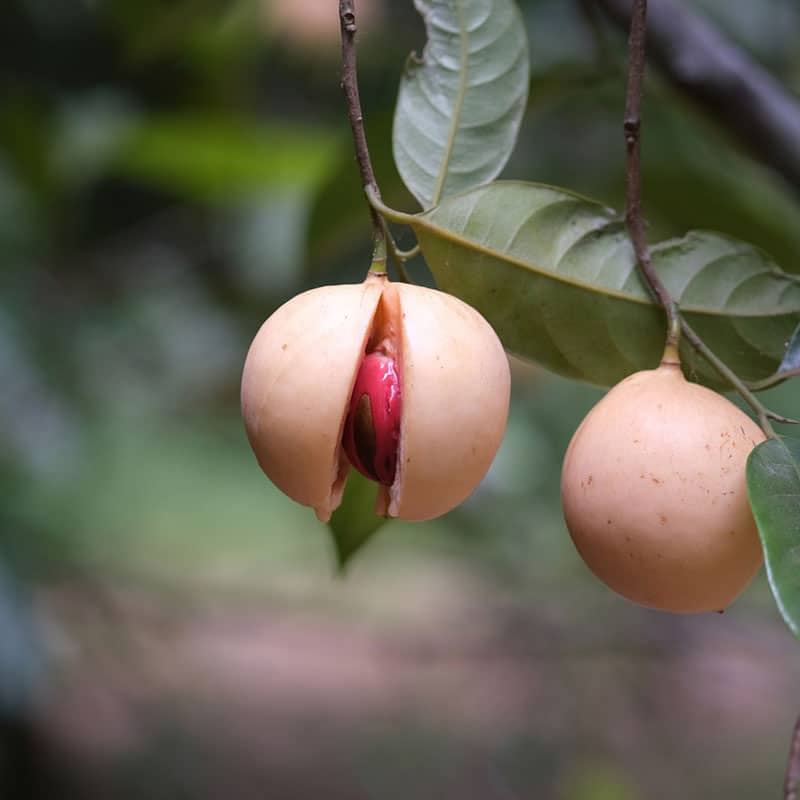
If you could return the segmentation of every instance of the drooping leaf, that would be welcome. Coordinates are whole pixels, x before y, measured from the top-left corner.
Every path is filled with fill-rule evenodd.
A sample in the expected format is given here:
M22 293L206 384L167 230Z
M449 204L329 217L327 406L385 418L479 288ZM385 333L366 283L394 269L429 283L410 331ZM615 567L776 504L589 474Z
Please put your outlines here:
M321 181L332 163L338 148L338 138L327 132L293 126L259 126L249 122L199 116L172 116L150 119L134 129L122 147L115 164L116 171L173 192L204 200L216 200L242 196L266 189L286 186L299 187Z
M747 477L749 497L764 549L767 575L771 589L784 620L795 635L800 637L800 439L787 438L782 440L770 439L762 443L751 452L747 465Z
M428 40L421 59L412 54L401 81L395 115L393 142L395 160L401 177L424 208L435 205L441 198L487 182L498 175L513 149L527 98L529 71L527 38L522 18L513 0L415 0L415 5L425 22Z
M663 313L650 297L639 274L624 222L614 212L588 199L549 186L503 180L444 200L437 208L407 219L414 229L438 287L465 300L479 310L495 328L507 349L564 375L602 385L612 385L634 371L655 367L662 354L665 330ZM784 344L800 320L800 277L783 274L764 252L733 238L709 232L694 232L652 247L653 262L667 288L677 298L687 319L715 352L742 378L756 380L774 372L783 355ZM720 386L716 371L688 347L684 348L684 364L691 377L712 386Z
M376 485L354 469L349 473L341 505L332 515L328 524L333 538L339 570L343 570L354 554L363 547L379 528L385 523L386 519L375 514Z

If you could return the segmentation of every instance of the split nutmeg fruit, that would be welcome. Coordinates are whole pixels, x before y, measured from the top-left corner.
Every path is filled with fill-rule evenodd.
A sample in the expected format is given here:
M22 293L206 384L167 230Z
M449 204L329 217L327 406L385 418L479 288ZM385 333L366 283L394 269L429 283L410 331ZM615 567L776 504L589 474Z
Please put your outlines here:
M616 385L587 415L572 438L563 463L561 490L565 521L576 547L591 570L614 591L640 604L670 612L723 611L749 582L762 563L762 551L747 495L745 468L749 453L765 436L749 417L719 394L685 379L678 364L666 360L657 369L637 372Z
M350 466L377 482L376 514L421 521L446 513L465 499L485 475L502 440L508 414L510 383L508 362L498 337L479 313L455 297L427 288L390 282L385 275L371 273L362 284L319 287L298 295L279 308L263 325L251 345L244 368L241 395L243 416L248 438L263 471L288 497L313 508L324 522L339 505Z

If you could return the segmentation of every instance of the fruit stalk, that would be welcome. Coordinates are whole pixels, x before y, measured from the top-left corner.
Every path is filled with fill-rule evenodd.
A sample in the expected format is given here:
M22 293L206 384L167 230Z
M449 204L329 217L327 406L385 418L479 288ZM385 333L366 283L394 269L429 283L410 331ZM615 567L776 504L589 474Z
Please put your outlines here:
M678 351L681 329L678 305L661 281L653 267L644 229L641 211L641 105L644 70L647 0L634 0L631 12L631 22L628 46L629 52L628 79L624 123L624 131L626 146L626 205L625 218L639 267L647 285L666 313L668 330L665 348L665 360L679 360Z
M778 438L769 420L792 422L768 410L745 384L703 341L681 315L678 304L661 281L653 266L642 220L641 176L641 103L644 77L647 0L634 0L631 11L630 31L628 44L629 52L628 77L624 123L626 150L626 207L625 218L640 271L647 285L666 313L668 329L663 361L680 363L679 347L681 332L689 342L741 396L754 412L765 435L769 438Z
M345 95L348 118L350 123L356 158L362 182L362 187L381 197L370 158L364 126L357 79L357 64L355 38L357 30L355 7L355 0L340 0L339 5L342 69L341 85ZM386 233L382 218L372 205L368 204L373 226L373 257L369 271L379 273L386 272Z

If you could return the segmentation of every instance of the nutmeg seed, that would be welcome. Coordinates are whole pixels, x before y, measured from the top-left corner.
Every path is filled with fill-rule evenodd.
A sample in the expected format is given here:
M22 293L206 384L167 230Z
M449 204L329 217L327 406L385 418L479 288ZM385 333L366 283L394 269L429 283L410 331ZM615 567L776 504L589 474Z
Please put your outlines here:
M395 477L401 418L401 388L398 373L394 359L380 353L375 352L366 355L360 366L346 419L343 440L344 447L351 464L365 476L386 486L391 486Z

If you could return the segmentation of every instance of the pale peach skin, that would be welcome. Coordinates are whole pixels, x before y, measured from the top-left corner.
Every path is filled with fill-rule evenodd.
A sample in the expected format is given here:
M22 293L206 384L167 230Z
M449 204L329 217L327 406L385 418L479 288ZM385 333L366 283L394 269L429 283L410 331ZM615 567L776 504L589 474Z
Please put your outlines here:
M615 592L641 605L676 612L724 611L752 578L762 563L762 550L747 496L745 469L748 454L765 436L750 418L721 395L685 379L678 364L665 362L658 369L634 373L611 390L590 412L574 434L563 463L561 490L564 518L576 547L589 568Z
M403 398L396 474L392 486L376 486L376 513L412 520L430 519L451 510L471 493L487 472L504 434L509 404L510 378L507 358L494 331L479 313L453 296L422 287L392 283L383 276L370 275L363 284L321 287L299 295L278 309L264 324L253 341L245 364L242 382L242 409L247 435L261 467L278 488L298 502L314 508L319 518L326 521L338 505L350 465L340 443L355 378L369 342L380 340L399 364Z

